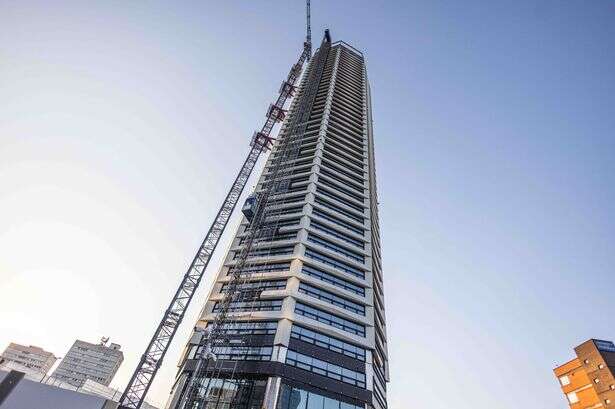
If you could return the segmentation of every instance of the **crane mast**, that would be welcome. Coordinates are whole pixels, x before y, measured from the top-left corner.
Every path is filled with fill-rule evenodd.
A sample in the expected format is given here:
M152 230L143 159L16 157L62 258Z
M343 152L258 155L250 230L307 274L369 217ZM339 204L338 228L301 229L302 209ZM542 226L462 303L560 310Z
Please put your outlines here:
M170 344L201 281L213 253L216 248L257 161L262 153L272 148L273 142L272 130L276 124L284 120L286 103L294 94L297 82L302 72L304 64L311 56L310 1L307 0L307 35L302 52L297 62L292 66L286 79L282 84L276 100L267 110L265 123L260 130L253 135L250 151L215 217L213 222L173 297L144 352L120 399L121 407L133 409L140 408L161 364ZM221 316L226 317L226 311L223 310Z
M311 58L312 51L311 32L311 13L310 0L307 0L306 3L306 40L304 48L307 50L308 60Z

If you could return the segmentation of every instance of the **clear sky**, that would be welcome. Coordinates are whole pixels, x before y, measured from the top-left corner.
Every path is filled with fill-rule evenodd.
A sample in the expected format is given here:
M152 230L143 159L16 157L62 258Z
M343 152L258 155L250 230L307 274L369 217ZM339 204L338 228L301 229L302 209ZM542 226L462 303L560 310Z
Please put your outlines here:
M313 33L318 42L324 28L365 52L373 95L391 371L390 408L515 409L519 407L550 409L567 407L551 369L572 357L572 347L591 337L615 339L614 289L615 132L615 1L326 1L313 0ZM11 341L42 346L62 357L75 338L94 341L104 334L122 345L127 357L113 385L124 386L247 152L251 133L262 124L265 110L301 49L304 7L301 1L165 2L41 2L0 0L0 349ZM165 402L181 348L202 303L196 300L149 396L155 404ZM212 267L197 297L202 301L215 271Z

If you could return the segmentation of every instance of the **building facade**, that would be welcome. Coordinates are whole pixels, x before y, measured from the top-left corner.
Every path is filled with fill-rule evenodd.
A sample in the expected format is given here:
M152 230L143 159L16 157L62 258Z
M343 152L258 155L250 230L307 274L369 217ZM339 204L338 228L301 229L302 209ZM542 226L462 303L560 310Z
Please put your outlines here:
M553 370L571 409L615 408L615 344L610 341L591 339L574 348L576 357Z
M300 134L294 133L300 140L296 156L285 165L289 181L285 190L267 202L267 222L274 226L275 235L251 248L248 265L239 272L247 278L239 285L243 291L252 291L253 296L230 302L231 320L226 325L226 334L234 339L230 346L214 350L218 361L209 364L216 369L200 378L199 398L207 402L206 408L331 409L386 408L386 384L388 380L387 348L375 166L370 94L364 57L360 52L343 42L331 43L327 36L308 67L257 186L257 192L270 177L277 161L284 161L279 152L285 138L291 138L290 125L302 109L308 108L308 122ZM246 237L248 222L244 217L196 326L203 328L215 319ZM200 335L195 332L184 353L168 407L182 407L182 398L198 363Z
M59 365L51 376L61 382L65 382L80 388L88 378L98 383L108 386L112 380L124 359L120 344L111 343L108 347L105 342L94 344L80 340L76 340Z
M18 370L32 376L43 376L48 372L58 359L54 354L36 346L26 346L14 343L10 343L0 357L0 369L9 370Z

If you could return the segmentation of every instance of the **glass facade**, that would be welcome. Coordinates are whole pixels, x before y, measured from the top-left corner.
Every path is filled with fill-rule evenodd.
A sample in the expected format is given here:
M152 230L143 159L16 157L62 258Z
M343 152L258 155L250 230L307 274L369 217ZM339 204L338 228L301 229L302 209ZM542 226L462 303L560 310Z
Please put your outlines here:
M259 322L248 321L246 322L236 322L226 323L222 325L222 327L225 333L230 335L234 334L243 335L275 335L277 327L277 322L269 322L271 321Z
M305 342L307 342L353 358L365 361L365 349L360 347L323 334L317 332L295 324L293 324L291 332L291 338L299 339Z
M259 347L255 346L226 346L222 347L216 347L212 350L216 355L217 359L234 360L250 360L267 361L271 359L272 347L270 346L263 346Z
M229 304L228 311L234 312L237 311L277 311L281 310L282 300L261 300L259 301L234 301ZM217 302L214 306L213 312L219 312L221 304Z
M330 202L323 200L319 197L317 197L315 202L329 209L339 213L359 223L364 224L364 218L346 210ZM341 202L345 205L358 211L362 211L361 207L354 205L351 202L343 201L331 193L325 190L321 189L317 189L317 192L320 194Z
M323 396L313 392L311 392L284 384L282 384L276 409L363 409L362 407L354 405L331 398Z
M325 225L311 219L310 226L312 228L328 234L336 238L345 242L364 249L365 247L363 242L359 240L355 239L332 228L325 226Z
M249 258L256 257L283 255L292 254L293 250L293 246L285 246L287 247L282 247L268 248L250 251L248 255ZM236 251L233 260L238 259L241 251Z
M365 262L365 257L336 244L330 241L316 235L310 234L307 239L308 241L322 246L323 247L342 255L351 259L358 262L363 263Z
M296 352L297 351L288 350L286 361L287 364L312 372L362 388L365 388L365 374L339 366L323 360Z
M365 278L365 273L359 269L345 263L337 260L322 253L308 248L305 252L305 256L330 266L336 269L360 278Z
M360 315L365 315L365 306L330 292L302 282L299 288L299 292L318 299Z
M289 261L284 263L273 263L261 264L253 266L243 268L240 274L242 275L264 273L273 272L286 271L290 269L290 265ZM228 271L229 275L233 274L236 268L232 267Z
M264 397L264 393L266 388L266 380L239 379L206 378L203 383L199 392L202 399L202 403L198 409L261 409Z
M362 235L364 234L364 230L353 225L347 222L343 221L328 214L315 207L312 214L328 221L339 226L354 232L354 233Z
M286 279L282 280L278 280L258 281L242 283L236 286L235 290L245 291L250 290L260 291L273 290L281 290L286 288ZM221 292L228 292L229 284L225 283L221 288Z
M301 272L307 275L318 278L318 279L351 292L355 293L364 297L365 293L365 289L359 285L355 284L319 269L308 265L304 264L302 268Z
M341 329L344 331L365 337L365 326L329 313L325 311L315 308L299 302L296 302L295 313L299 314L334 327Z

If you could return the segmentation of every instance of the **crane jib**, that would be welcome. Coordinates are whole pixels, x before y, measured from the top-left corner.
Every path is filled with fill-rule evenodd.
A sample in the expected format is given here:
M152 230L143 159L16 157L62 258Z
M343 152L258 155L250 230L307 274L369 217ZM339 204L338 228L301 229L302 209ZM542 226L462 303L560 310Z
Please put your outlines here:
M271 148L272 140L271 133L275 124L281 122L284 118L284 108L288 100L293 96L294 88L302 71L305 62L311 58L311 46L309 16L309 0L307 4L308 26L308 35L301 54L296 64L293 65L280 91L275 103L271 105L267 112L265 124L252 140L250 151L220 208L199 249L182 280L138 364L120 399L121 408L136 409L140 408L173 338L182 320L217 245L224 231L258 159L261 153Z

